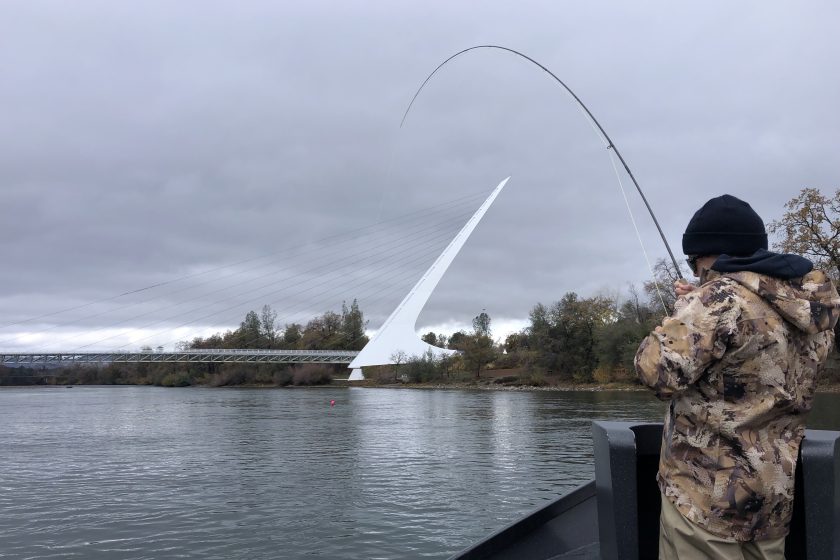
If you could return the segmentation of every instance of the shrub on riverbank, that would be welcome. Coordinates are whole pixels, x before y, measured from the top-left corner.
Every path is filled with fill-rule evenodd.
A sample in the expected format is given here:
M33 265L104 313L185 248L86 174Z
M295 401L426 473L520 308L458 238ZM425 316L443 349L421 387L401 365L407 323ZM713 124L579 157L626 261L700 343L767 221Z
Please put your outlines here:
M161 380L160 385L166 387L183 387L192 385L191 380L187 374L183 372L179 372L177 373L171 373L164 376Z
M57 368L11 368L0 366L0 386L53 385L151 385L169 387L203 386L216 387L243 386L306 386L331 384L335 373L344 367L327 364L305 364L297 366L286 364L188 364L142 363L138 364L79 365Z
M304 364L299 366L295 366L293 370L292 379L292 385L299 386L323 385L332 383L332 368L322 364Z

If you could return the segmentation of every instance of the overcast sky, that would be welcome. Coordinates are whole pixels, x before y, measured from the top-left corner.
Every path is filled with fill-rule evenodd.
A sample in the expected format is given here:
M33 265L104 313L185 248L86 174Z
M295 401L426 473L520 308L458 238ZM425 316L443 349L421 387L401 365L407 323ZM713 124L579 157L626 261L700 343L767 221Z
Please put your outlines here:
M552 303L571 290L583 295L619 291L650 278L606 149L574 103L544 72L505 52L476 50L451 62L429 83L400 130L401 115L421 81L444 58L471 45L491 43L512 47L538 60L571 86L605 127L639 180L679 258L682 228L705 200L727 192L748 200L767 222L781 217L784 203L806 186L833 192L840 184L836 152L840 121L840 49L837 44L840 4L834 1L714 2L385 2L31 1L6 1L0 5L0 350L157 345L236 326L248 310L272 304L281 324L337 308L356 297L375 330L498 181L512 177L439 286L420 318L418 329L456 329L486 309L498 335L522 324L535 302ZM635 192L627 190L645 247L653 260L667 255ZM162 283L134 295L115 296Z

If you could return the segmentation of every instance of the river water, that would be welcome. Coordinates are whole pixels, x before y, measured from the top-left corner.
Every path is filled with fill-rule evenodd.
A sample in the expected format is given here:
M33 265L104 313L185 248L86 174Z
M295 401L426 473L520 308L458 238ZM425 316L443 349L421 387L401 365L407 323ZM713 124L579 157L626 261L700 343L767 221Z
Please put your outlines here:
M0 558L160 559L165 558L226 559L328 558L351 559L443 558L593 477L590 429L592 419L660 420L665 408L645 392L528 392L338 388L298 389L223 389L131 387L76 387L68 388L5 388L0 391ZM835 395L820 395L810 425L822 428L840 428L840 399Z

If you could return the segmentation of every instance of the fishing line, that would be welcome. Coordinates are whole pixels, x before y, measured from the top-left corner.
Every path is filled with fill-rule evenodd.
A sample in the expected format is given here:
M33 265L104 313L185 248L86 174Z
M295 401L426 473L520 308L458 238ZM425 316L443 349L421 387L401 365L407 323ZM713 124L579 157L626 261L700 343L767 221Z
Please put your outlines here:
M462 50L452 55L439 64L426 78L417 90L407 108L399 125L401 129L413 105L420 93L435 74L451 60L467 52L479 49L495 49L505 51L518 56L532 63L550 75L555 81L559 83L585 113L589 120L596 126L601 138L605 143L608 150L612 150L618 158L631 179L655 225L675 269L679 275L680 268L657 219L651 207L638 182L615 144L601 125L588 108L566 83L543 65L532 58L516 50L507 47L496 45L477 45ZM630 212L632 221L632 210Z
M650 259L645 247L639 230L633 214L617 167L614 159L610 153L610 160L618 181L621 193L628 211L629 216L637 237L650 273L653 278L654 286L663 308L667 312L669 308L666 304L663 296Z
M602 141L607 149L608 156L616 177L627 211L645 260L652 278L655 290L665 312L669 312L669 307L666 303L663 295L650 258L647 251L642 238L625 190L619 171L612 153L611 147L607 140L602 137L597 128L591 119L585 118L593 130ZM589 117L582 107L576 104L579 111L586 117Z

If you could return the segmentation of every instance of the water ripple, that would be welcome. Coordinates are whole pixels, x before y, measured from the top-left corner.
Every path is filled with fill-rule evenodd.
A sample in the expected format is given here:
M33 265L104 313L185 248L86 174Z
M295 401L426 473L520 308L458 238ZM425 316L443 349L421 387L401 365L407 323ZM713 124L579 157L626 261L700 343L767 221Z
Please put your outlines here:
M592 477L591 419L660 420L663 406L644 393L505 392L336 388L291 390L166 389L146 387L77 387L71 391L55 388L0 389L0 559L266 559L312 557L354 559L443 558Z

